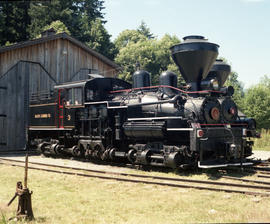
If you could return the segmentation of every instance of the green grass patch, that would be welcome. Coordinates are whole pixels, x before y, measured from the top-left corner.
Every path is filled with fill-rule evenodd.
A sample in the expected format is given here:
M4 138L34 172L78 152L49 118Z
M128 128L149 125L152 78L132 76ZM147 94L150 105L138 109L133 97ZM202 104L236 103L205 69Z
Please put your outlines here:
M36 220L29 223L77 223L118 223L141 223L204 223L208 222L215 223L220 223L224 222L228 223L267 222L270 220L270 198L264 197L258 197L239 194L233 194L190 189L180 189L176 188L114 181L57 174L43 172L41 171L29 170L29 189L33 191L32 200L33 210ZM11 199L15 192L16 181L23 180L23 168L12 167L4 165L0 165L0 215L2 212L2 218L0 218L0 223L6 223L9 218L15 215L18 201L16 199L10 207L6 207L6 203ZM189 175L185 174L184 178L205 179L209 179L212 174L207 173L205 174L192 173ZM163 173L159 175L170 176L177 176L173 173Z
M261 132L261 138L258 138L254 139L254 150L257 150L270 151L270 130L262 129Z

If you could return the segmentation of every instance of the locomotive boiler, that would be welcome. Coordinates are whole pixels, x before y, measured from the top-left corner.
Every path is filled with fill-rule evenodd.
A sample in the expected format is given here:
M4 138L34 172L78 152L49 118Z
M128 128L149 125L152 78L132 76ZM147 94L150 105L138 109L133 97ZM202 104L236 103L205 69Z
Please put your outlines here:
M231 86L225 88L224 84L231 70L230 66L221 60L217 60L219 45L208 42L203 36L187 36L182 43L171 47L172 58L178 67L187 84L185 87L177 86L177 76L173 72L165 71L160 76L160 84L156 86L151 86L150 74L146 71L141 70L134 72L132 85L122 80L115 78L106 78L99 75L91 75L89 80L61 84L54 87L54 93L43 99L32 99L30 107L29 143L44 154L69 154L74 156L111 161L124 161L136 164L177 168L192 166L204 168L247 165L251 165L247 157L251 155L253 142L250 138L257 137L255 120L251 118L243 118L238 115L238 108L232 98L234 90Z

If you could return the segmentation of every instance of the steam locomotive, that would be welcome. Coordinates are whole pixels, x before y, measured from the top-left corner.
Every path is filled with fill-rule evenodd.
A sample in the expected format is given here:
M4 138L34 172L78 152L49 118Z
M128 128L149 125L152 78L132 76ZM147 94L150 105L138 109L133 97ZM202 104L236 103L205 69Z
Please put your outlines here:
M150 75L147 71L139 70L134 73L132 85L125 81L115 78L106 78L99 75L91 74L89 80L61 84L54 87L54 93L48 98L41 100L31 100L30 105L30 124L28 134L29 142L32 146L36 146L40 152L47 155L68 154L73 156L104 160L105 161L125 161L137 164L175 168L190 166L206 168L247 165L252 165L247 157L251 155L253 142L250 137L258 137L256 130L256 123L254 119L239 116L238 109L232 98L234 91L232 86L227 87L223 86L231 70L230 66L221 60L217 60L219 45L210 42L201 36L187 36L182 43L171 47L172 57L188 86L177 87L177 77L175 73L167 71L160 74L160 86L151 86Z

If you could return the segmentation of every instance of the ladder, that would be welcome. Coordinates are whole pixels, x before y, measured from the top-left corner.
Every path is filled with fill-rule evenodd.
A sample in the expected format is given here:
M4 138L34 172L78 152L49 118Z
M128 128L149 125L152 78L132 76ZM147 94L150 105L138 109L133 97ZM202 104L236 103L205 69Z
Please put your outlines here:
M58 92L58 127L60 128L64 128L64 107L63 100L61 100L61 91L63 90L59 89Z

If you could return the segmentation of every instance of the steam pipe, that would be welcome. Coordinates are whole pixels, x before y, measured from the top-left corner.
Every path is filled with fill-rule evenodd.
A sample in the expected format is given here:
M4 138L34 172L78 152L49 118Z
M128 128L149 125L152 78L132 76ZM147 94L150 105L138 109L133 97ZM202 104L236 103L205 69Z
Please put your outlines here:
M175 103L178 99L182 99L181 96L177 95L175 96L171 99L170 100L166 100L154 102L141 103L135 104L131 104L127 105L130 107L135 106L137 106L151 105L158 104L171 103Z

